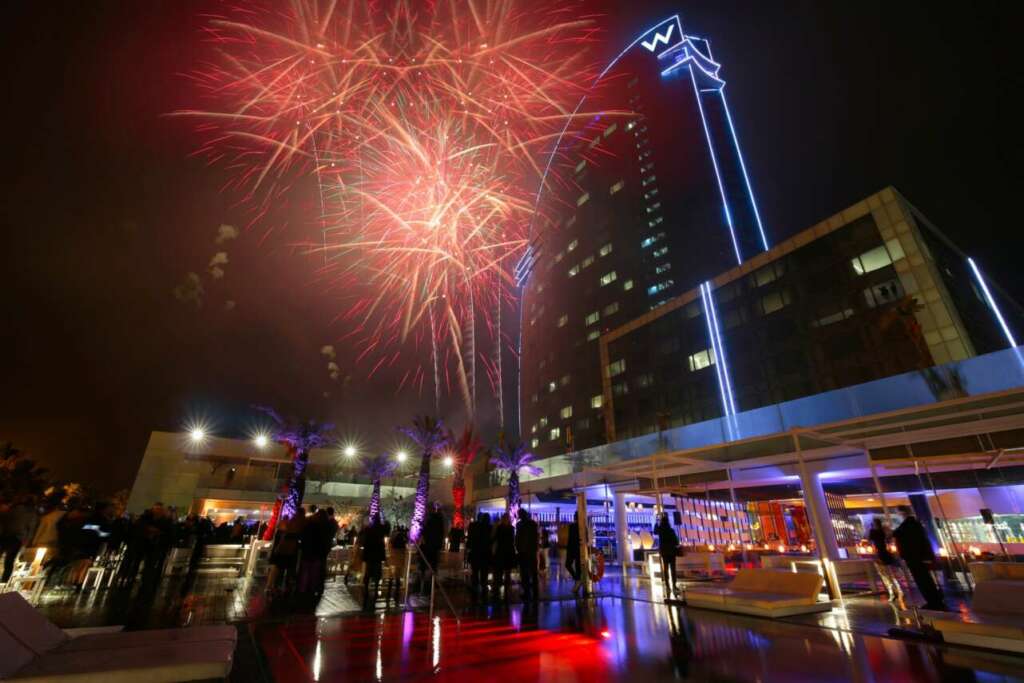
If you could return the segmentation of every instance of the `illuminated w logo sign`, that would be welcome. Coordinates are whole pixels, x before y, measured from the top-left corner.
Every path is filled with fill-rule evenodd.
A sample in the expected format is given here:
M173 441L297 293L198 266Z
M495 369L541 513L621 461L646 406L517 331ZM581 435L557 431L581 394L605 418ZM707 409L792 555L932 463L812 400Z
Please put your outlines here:
M675 23L670 23L664 33L659 33L655 32L651 41L642 41L642 46L651 52L654 52L659 45L662 44L668 45L673 33L675 27Z

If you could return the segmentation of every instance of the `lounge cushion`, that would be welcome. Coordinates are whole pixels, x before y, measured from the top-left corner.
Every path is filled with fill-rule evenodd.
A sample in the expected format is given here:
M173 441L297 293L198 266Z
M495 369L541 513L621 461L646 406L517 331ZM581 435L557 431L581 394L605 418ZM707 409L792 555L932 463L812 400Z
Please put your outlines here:
M13 673L30 662L36 656L33 652L15 637L5 628L0 625L0 679L5 679Z
M68 640L68 636L39 612L17 592L0 594L0 626L5 628L26 647L37 655L53 650Z
M686 599L687 603L698 603L724 605L726 591L723 589L711 589L709 590L705 587L694 587L686 591Z
M816 597L820 591L823 579L820 575L814 573L785 571L765 569L741 569L729 587L733 591L748 591L758 593L787 594L797 596Z
M810 605L816 604L817 600L804 597L785 594L763 593L757 593L746 591L730 592L724 596L726 605L744 605L768 610L776 608Z
M186 643L216 641L225 641L235 644L237 640L237 629L231 626L195 626L186 628L164 629L86 635L69 640L56 651L61 653L101 649L132 648L164 643Z
M976 584L974 595L971 605L972 610L979 613L1006 614L1017 614L1024 618L1024 582L1010 579L992 578Z
M933 626L938 630L944 633L963 633L982 636L1004 638L1018 640L1024 640L1024 620L1019 618L971 615L961 620L957 615L948 617L936 616L932 619Z
M61 652L43 655L17 671L10 679L23 682L98 683L159 683L224 678L230 673L235 643L228 641L206 642L175 642L117 649L88 650L73 652Z

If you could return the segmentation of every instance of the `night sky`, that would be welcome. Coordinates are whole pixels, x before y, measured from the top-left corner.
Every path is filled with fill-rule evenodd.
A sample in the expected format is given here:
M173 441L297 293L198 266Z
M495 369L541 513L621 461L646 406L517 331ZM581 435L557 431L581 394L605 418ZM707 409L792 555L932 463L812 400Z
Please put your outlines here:
M0 296L0 443L11 439L57 473L104 494L131 486L149 431L180 429L193 415L207 418L217 433L234 434L254 425L250 403L272 404L289 413L335 419L342 430L383 448L393 440L395 420L432 406L431 391L394 393L400 367L371 379L350 364L337 300L316 285L315 264L293 246L309 235L303 217L284 215L217 245L219 225L244 226L249 217L237 194L222 190L227 173L191 155L200 143L190 124L165 113L201 104L185 75L210 54L199 36L208 2L106 0L102 2L21 2L6 8L3 69L5 134ZM948 9L935 2L645 2L602 7L610 51L665 15L680 10L686 30L709 39L728 85L730 105L769 235L777 241L892 183L1018 299L1024 299L1017 263L1024 238L1019 222L1020 66L1008 3L967 3ZM203 273L203 307L182 303L172 293L188 271ZM320 346L335 342L347 384L330 380ZM206 268L217 251L228 253L223 277L214 280Z

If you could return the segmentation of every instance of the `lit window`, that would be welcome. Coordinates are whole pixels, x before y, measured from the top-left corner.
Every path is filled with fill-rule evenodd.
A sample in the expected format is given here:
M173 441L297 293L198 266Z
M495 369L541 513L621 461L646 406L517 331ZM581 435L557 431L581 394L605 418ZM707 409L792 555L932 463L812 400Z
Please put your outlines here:
M588 326L594 324L600 320L600 315L599 311L595 311L585 316L585 324Z
M612 271L600 277L600 285L603 286L607 285L613 282L617 279L617 275L616 271Z
M788 291L779 292L775 292L765 295L761 300L764 312L767 315L779 310L789 303L789 298Z
M617 123L612 123L609 127L605 129L603 135L606 139L608 137L617 130Z
M575 172L578 173L584 169L587 163L586 160L582 160L576 165L575 170Z
M589 200L589 193L584 193L584 194L580 196L577 200L577 206L581 206Z
M565 253L564 251L558 253L555 257L554 262L558 263L564 259Z
M549 440L553 441L559 439L561 435L561 430L559 427L555 427L550 430L549 435Z
M656 175L652 175L645 178L642 181L642 186L646 187L648 185L652 183L656 182Z
M650 191L644 194L644 198L646 199L650 199L658 195L659 193L659 188L655 188Z
M619 191L624 187L624 181L620 180L611 186L609 192L612 195L616 194Z
M775 271L774 264L770 264L752 273L752 278L756 287L760 287L775 281L778 277Z
M594 257L595 256L591 255L587 257L586 257L581 264L581 268L585 268L594 263Z
M580 268L579 264L575 264L568 272L568 277L573 277L579 273Z
M606 306L603 310L603 312L606 317L615 314L619 309L619 302L613 302Z
M634 285L633 280L631 279L626 281L625 281L623 285L623 289L624 291L628 291L632 289Z
M567 252L570 252L574 250L578 245L578 240L573 240L567 247Z
M894 238L889 240L885 243L892 261L896 261L905 257L905 254L901 244L898 238Z
M560 411L560 415L562 419L568 419L572 417L573 413L573 409L571 405L563 407Z
M626 368L625 359L620 359L608 365L608 371L609 377L614 377L624 372Z
M566 223L566 228L570 227L574 225L576 221L576 215L573 215Z
M628 385L625 381L617 384L613 385L612 392L614 396L620 396L628 394Z
M672 264L670 263L664 263L658 265L655 270L655 274L659 275L670 270L671 270Z
M601 247L599 251L599 255L603 257L612 252L613 248L612 243L607 243Z
M693 354L692 353L688 358L690 372L695 371L711 366L715 363L714 349L706 349Z
M539 421L539 427L542 428L546 427L548 423L548 419L546 417L542 417Z
M665 246L658 249L653 252L653 256L656 258L662 257L668 253L668 246Z
M564 387L568 385L571 381L571 375L567 374L561 377L559 381L560 382L560 386Z
M641 243L641 247L644 248L648 247L665 237L665 232L658 232L657 234L646 237Z
M661 204L660 202L656 202L656 203L646 208L647 213L652 213L656 211L661 208Z
M567 324L568 320L568 315L566 314L561 316L558 320L557 325L559 328L563 327Z
M648 222L649 227L654 227L662 223L663 222L663 218L662 216L658 216Z
M587 338L587 342L597 340L600 336L600 330L593 330L588 333Z
M598 136L593 139L589 144L589 148L591 149L595 147L600 141L601 138L599 134Z
M654 295L663 291L670 287L674 284L674 280L669 279L650 286L647 290L648 295Z
M531 441L531 446L532 448L536 448L539 446L540 442L538 438L532 438Z
M531 397L531 402L534 404L538 403L539 399L539 395L537 393L533 393Z
M882 268L891 264L892 260L884 245L868 251L855 258L851 259L851 264L858 275L866 274Z
M534 434L537 432L537 425L535 422L531 427L531 433Z
M636 378L636 386L639 388L648 388L654 384L653 377L653 373L646 373Z
M603 406L603 395L599 394L592 397L590 402L591 408L598 409Z
M556 383L554 381L550 381L548 385L548 389L549 393L551 393L555 391L557 387Z

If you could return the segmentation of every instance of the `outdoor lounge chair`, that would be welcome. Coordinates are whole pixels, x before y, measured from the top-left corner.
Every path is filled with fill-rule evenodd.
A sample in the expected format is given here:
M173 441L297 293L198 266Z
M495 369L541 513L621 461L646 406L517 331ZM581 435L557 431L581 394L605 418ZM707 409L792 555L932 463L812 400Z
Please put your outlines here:
M770 617L777 617L831 610L831 602L820 602L818 597L824 580L819 574L761 569L745 569L740 570L734 580L726 586L696 586L688 588L685 595L687 605L730 612Z
M985 578L976 584L970 610L966 613L935 612L922 610L922 617L941 633L945 642L1020 653L1024 653L1024 581L1012 578ZM994 571L989 575L996 576L1001 575Z
M0 680L72 683L126 683L133 682L158 683L226 678L231 670L237 637L236 628L229 626L203 626L187 628L121 632L121 627L62 630L50 622L17 593L0 594Z

